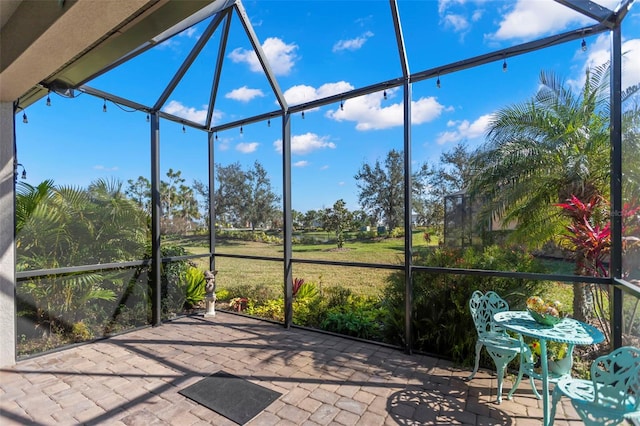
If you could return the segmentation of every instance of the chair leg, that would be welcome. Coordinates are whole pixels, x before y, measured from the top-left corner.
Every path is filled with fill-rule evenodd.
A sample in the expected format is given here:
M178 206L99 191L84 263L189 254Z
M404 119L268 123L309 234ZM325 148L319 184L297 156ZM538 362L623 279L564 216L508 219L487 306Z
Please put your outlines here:
M551 425L555 424L553 423L555 418L557 405L562 395L557 385L552 393L551 408L549 423Z
M478 341L476 344L476 349L475 366L473 371L471 375L467 377L467 380L470 380L474 378L478 370L481 351L483 344L482 342Z
M541 396L536 387L535 382L533 377L529 377L530 383L534 394L538 400L541 400Z
M504 373L506 365L504 365L501 363L496 363L497 371L497 402L499 405L502 401L502 395L503 385Z
M497 402L499 405L502 401L502 393L504 374L506 368L510 361L514 359L518 354L515 352L507 353L509 352L503 352L499 350L494 350L487 347L487 349L493 360L497 370L497 382L498 386L497 393Z
M517 379L513 385L512 388L508 394L507 397L508 400L512 400L512 398L513 394L520 384L524 374L523 367L523 363L524 361L521 356L521 358L520 365L518 373Z

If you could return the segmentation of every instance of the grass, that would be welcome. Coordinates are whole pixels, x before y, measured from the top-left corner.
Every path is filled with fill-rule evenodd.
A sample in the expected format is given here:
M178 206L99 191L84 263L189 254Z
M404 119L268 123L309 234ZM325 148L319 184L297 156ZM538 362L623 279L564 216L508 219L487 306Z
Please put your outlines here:
M404 261L404 239L388 239L367 241L347 241L339 251L335 243L297 244L293 246L293 258L332 261L402 265ZM324 288L328 286L340 286L350 289L356 294L377 295L386 282L392 270L294 263L292 272L294 276L313 282ZM261 284L270 287L281 288L284 274L284 266L282 261L251 260L222 257L216 257L217 280L220 289L248 284L252 285ZM254 242L231 240L217 240L216 253L266 257L283 258L283 246ZM172 242L182 244L191 254L205 254L209 249L191 238L187 240L173 240ZM208 269L208 259L197 259L196 264L203 269ZM414 239L422 238L421 232L415 232ZM421 245L426 246L423 239Z
M257 242L218 239L216 243L216 253L278 258L274 261L241 259L222 257L216 257L217 281L219 288L262 285L279 290L282 285L284 274L283 249L281 245ZM293 259L311 259L315 260L400 265L404 265L404 238L382 238L367 240L348 239L340 251L334 242L325 242L332 237L324 231L303 234L316 238L317 244L293 244ZM381 290L386 284L390 275L398 272L391 270L340 266L293 263L293 278L301 278L315 283L322 287L340 286L350 289L355 293L372 296L379 295ZM573 290L571 284L550 282L545 291L540 296L547 300L559 300L565 307L568 313L572 313ZM192 236L183 238L168 238L164 240L183 245L192 254L208 254L208 240L206 236ZM570 262L542 259L541 261L549 272L572 275L574 266ZM437 245L435 237L429 244L425 241L422 230L415 230L413 234L413 252ZM199 268L208 269L208 258L195 260Z

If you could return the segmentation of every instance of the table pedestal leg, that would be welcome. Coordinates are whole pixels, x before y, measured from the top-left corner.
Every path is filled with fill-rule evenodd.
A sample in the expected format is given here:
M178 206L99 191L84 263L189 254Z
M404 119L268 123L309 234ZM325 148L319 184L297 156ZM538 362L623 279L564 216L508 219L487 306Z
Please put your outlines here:
M543 426L549 426L549 391L548 368L547 349L546 340L540 338L540 348L541 374L542 388L543 410Z

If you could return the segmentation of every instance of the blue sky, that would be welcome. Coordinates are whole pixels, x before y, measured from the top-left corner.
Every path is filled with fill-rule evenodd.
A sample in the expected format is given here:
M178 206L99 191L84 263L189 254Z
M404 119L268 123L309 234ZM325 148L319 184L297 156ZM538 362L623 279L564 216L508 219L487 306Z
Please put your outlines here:
M388 1L245 1L244 6L279 85L291 106L402 76ZM502 61L440 77L441 89L431 79L412 85L412 151L414 164L436 164L442 152L451 150L457 142L465 142L471 150L481 144L488 121L497 109L530 98L536 91L540 70L552 71L566 78L568 86L579 88L585 68L608 60L609 35L603 34L585 38L588 48L583 52L579 41L508 59L505 73ZM53 179L57 184L83 186L98 178L134 179L149 175L149 127L144 114L107 102L107 113L102 112L103 100L85 94L71 100L52 94L50 108L43 99L28 108L29 125L17 120L18 159L28 171L27 182L35 185L45 179ZM292 208L301 211L328 207L342 197L350 209L359 209L354 175L364 162L382 161L390 149L402 150L402 90L392 87L385 93L376 93L344 101L343 110L338 103L295 115L292 120ZM398 5L411 74L595 22L549 0L490 1L478 0L400 1ZM214 113L214 123L226 123L277 109L275 98L238 19L234 13ZM149 106L154 104L208 24L208 19L87 84ZM258 160L269 172L274 189L280 194L282 164L280 119L256 123L218 133L215 145L215 162L225 165L238 161L247 168ZM207 134L165 120L161 122L161 166L163 177L168 169L181 170L187 184L207 180ZM204 122L220 35L217 31L162 109L195 122ZM640 82L640 11L636 4L623 24L624 56L623 85ZM617 1L599 0L600 4L614 9Z

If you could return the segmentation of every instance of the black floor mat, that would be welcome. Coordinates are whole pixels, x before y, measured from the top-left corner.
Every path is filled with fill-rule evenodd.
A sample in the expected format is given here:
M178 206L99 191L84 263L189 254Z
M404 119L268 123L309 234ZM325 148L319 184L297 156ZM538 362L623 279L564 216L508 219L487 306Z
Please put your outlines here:
M225 372L220 371L178 392L179 393L237 423L243 425L261 412L278 398L281 394Z

